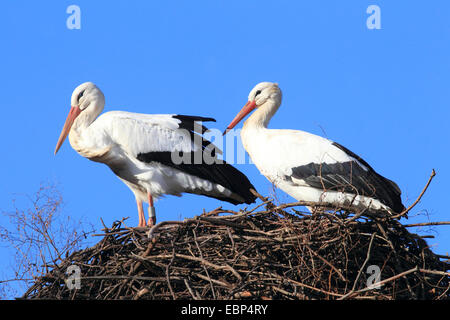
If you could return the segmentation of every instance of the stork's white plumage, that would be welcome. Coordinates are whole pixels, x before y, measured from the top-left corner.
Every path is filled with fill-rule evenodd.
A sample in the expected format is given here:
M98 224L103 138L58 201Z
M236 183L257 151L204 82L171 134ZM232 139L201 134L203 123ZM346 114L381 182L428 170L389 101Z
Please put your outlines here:
M343 146L327 139L304 131L267 129L268 123L281 104L282 95L277 83L263 82L255 86L250 92L247 103L230 124L224 134L235 126L248 114L254 110L253 114L245 121L241 134L242 141L253 162L264 176L278 187L299 201L318 202L349 206L355 209L371 209L399 213L404 209L401 199L401 192L398 186L392 181L383 177L374 171L367 162Z
M200 136L208 129L201 124L202 121L215 121L214 119L194 116L176 115L151 115L117 111L108 112L101 115L105 102L104 96L100 89L92 83L88 82L82 84L75 89L71 98L71 108L55 149L55 155L68 135L71 146L81 155L93 161L104 163L133 191L137 202L139 217L139 226L146 226L142 202L149 202L149 225L154 224L156 219L153 201L166 194L180 196L183 192L197 194L215 198L235 204L254 202L256 198L250 190L254 188L245 175L224 161L216 161L216 148ZM205 152L209 157L206 164L202 156Z

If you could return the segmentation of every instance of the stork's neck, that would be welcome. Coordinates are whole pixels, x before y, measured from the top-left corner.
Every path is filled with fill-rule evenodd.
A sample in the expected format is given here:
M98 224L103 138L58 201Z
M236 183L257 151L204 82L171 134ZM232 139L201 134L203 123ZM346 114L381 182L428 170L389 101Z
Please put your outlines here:
M263 129L267 127L271 119L278 109L280 105L280 102L273 99L268 99L265 103L258 107L248 119L244 122L243 130L254 129Z
M72 130L80 132L81 131L83 131L91 125L102 111L103 107L101 108L91 108L93 109L88 108L81 112L80 114L75 120L72 127Z
M69 136L69 140L71 145L74 149L80 153L82 149L95 149L103 147L100 144L96 136L91 132L96 119L103 110L103 105L97 105L95 104L90 106L80 113L78 117L75 120L70 131Z

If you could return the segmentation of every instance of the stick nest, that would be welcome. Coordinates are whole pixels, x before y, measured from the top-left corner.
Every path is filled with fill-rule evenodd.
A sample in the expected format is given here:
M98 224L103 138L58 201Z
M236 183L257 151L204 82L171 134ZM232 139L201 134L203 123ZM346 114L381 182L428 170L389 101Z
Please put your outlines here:
M342 210L331 213L317 208L313 214L305 214L287 205L276 206L268 201L250 211L235 212L219 208L191 219L175 222L163 222L152 228L127 228L122 220L103 230L102 239L94 246L71 254L44 276L38 278L24 295L24 299L450 299L450 268L444 257L434 254L420 236L409 232L397 219L358 217ZM79 288L73 288L74 280L67 271L72 264L79 267L80 274ZM68 281L72 281L72 289L69 289Z

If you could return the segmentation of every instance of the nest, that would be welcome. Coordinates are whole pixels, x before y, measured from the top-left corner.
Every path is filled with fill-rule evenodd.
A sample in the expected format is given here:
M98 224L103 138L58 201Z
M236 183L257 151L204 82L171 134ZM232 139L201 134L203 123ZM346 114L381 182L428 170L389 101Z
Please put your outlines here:
M184 221L162 222L151 229L126 227L124 220L115 222L110 229L105 227L98 243L92 247L72 253L45 275L37 279L24 295L24 299L448 299L450 295L450 265L440 256L431 251L422 237L412 233L396 219L391 217L377 218L356 215L344 210L329 211L316 208L314 214L304 213L295 209L297 204L276 206L269 200L251 210L237 212L219 209ZM68 285L74 278L66 272L72 265L79 269L78 286Z

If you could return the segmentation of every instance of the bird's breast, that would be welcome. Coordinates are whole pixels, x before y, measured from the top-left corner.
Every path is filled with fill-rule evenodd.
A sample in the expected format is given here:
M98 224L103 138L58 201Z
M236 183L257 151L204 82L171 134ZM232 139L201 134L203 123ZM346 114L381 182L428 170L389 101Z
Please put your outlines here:
M69 141L73 149L82 156L96 162L100 162L105 163L108 159L110 152L112 148L110 145L102 146L96 146L92 144L88 144L85 138L80 135L76 130L71 130L69 136Z
M266 129L244 129L241 132L241 136L244 147L248 153L253 163L258 169L262 175L263 175L270 181L276 184L286 176L285 172L280 164L280 160L283 156L280 151L277 145L273 145L272 141Z

